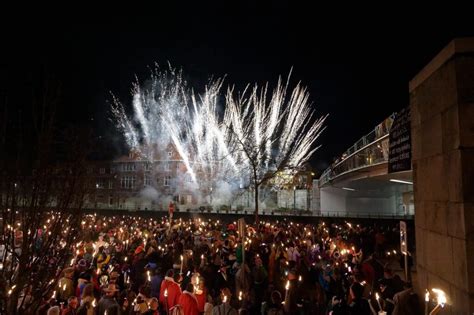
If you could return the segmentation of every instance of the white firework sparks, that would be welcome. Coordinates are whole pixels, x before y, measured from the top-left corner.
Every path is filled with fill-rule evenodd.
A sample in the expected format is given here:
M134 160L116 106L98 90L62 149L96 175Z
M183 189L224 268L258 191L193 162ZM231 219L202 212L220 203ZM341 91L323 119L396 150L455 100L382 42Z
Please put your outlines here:
M315 118L310 102L308 91L299 84L288 94L288 84L279 80L276 88L270 93L267 86L248 88L238 96L231 88L226 92L224 112L219 114L218 107L222 80L211 81L200 95L195 93L187 86L181 72L170 67L165 70L158 69L153 73L149 85L140 87L137 83L133 88L133 115L127 115L123 105L114 97L112 109L113 116L129 147L139 151L145 157L152 159L158 149L172 144L180 156L192 181L201 186L212 187L212 183L202 180L203 176L210 181L223 181L248 185L255 181L255 175L262 179L266 174L278 171L296 171L310 158L317 148L313 145L323 129L323 124L326 117ZM256 167L258 174L250 170Z

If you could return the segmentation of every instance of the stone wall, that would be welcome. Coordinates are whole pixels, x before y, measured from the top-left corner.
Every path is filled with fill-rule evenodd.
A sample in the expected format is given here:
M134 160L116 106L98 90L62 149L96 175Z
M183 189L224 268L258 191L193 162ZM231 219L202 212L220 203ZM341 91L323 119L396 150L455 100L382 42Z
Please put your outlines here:
M410 101L412 120L412 136L417 265L418 293L423 294L424 289L437 287L446 291L449 305L440 314L472 314L474 310L474 39L457 39L452 42L437 55L410 83Z

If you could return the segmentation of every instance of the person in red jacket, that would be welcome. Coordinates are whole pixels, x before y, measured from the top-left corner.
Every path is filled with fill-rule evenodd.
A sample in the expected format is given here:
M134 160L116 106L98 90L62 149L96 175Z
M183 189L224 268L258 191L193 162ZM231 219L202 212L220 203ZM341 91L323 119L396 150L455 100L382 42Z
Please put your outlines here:
M174 281L174 270L170 268L167 272L164 280L162 281L160 291L159 301L162 307L169 310L177 304L180 296L182 293L179 284Z
M182 294L180 295L178 303L182 307L184 315L197 315L199 314L198 307L198 303L196 298L193 293L194 289L194 287L192 283L188 283L188 284Z
M206 287L205 286L203 277L202 279L198 273L196 276L193 276L192 282L195 288L194 292L194 296L196 297L198 305L198 309L199 313L204 313L205 303L206 305L207 300L208 292Z

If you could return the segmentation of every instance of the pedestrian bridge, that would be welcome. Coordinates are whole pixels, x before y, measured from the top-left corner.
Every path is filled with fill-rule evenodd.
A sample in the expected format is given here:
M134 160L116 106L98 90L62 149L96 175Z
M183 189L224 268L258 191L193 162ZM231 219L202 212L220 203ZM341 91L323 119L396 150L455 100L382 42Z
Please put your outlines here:
M322 213L369 213L375 215L410 215L414 214L412 180L412 171L393 173L388 173L389 145L390 129L396 114L392 114L349 148L329 167L323 172L317 183L320 191L316 194L319 198L319 208Z

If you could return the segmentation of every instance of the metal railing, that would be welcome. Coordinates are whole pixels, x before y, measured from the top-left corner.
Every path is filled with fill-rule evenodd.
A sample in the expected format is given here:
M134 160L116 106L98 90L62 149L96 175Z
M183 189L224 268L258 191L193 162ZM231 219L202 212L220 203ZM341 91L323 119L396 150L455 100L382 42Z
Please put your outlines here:
M336 218L351 218L394 219L413 219L413 215L409 215L402 213L384 213L340 211L304 211L300 210L294 211L291 210L283 211L276 209L266 209L260 211L258 215L264 215L280 217L295 216L309 217ZM146 213L150 214L154 213L166 216L169 211L157 208L149 209L133 207L123 207L119 208L115 207L103 207L98 206L94 207L87 207L83 210L87 213L101 212L99 213L104 214L108 212L116 214L142 214ZM177 208L174 213L207 214L214 214L223 215L227 214L232 215L254 215L253 211L249 209L245 210L238 210L234 209L228 210L209 209L189 208Z
M370 132L362 137L357 142L344 152L340 158L335 161L332 165L323 172L319 180L319 185L322 186L337 177L355 170L388 162L389 142L388 144L389 131L394 118L395 114L392 114Z

